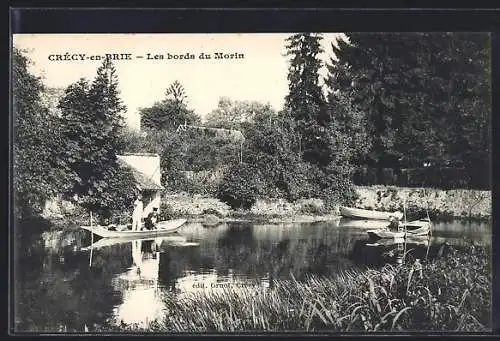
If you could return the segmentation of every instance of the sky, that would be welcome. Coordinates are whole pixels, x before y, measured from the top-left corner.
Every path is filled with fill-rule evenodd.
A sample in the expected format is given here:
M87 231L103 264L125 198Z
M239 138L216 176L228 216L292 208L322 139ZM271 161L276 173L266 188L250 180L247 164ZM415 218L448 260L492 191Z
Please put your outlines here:
M19 34L13 36L13 45L24 50L33 63L30 67L31 72L42 77L45 86L64 88L81 78L93 79L102 60L95 60L94 56L102 56L106 54L129 54L130 59L114 60L118 76L120 95L127 108L125 118L130 127L138 129L140 120L138 110L143 107L147 107L165 98L165 91L170 84L177 80L182 84L188 97L187 105L203 118L217 107L220 97L228 97L233 100L245 100L269 103L277 110L282 108L288 89L287 75L289 58L285 54L285 40L291 33L239 34L232 34ZM328 62L331 56L331 43L343 35L339 33L324 33L322 44L325 51L319 57ZM214 59L216 53L239 55L243 53L244 58L222 59ZM179 56L189 55L195 59L168 59L168 54ZM212 55L212 59L200 59L200 53ZM151 58L155 55L163 55L164 59L147 59L149 54ZM327 69L321 69L320 74L325 77ZM56 60L66 55L70 60Z

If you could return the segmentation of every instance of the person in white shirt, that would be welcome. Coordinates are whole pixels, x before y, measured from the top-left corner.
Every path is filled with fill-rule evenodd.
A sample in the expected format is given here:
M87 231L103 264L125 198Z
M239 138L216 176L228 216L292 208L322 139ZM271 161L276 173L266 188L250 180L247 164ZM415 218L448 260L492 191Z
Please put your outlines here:
M135 231L139 231L141 228L142 219L143 211L143 205L142 198L141 194L139 194L134 202L134 208L132 216L132 230Z

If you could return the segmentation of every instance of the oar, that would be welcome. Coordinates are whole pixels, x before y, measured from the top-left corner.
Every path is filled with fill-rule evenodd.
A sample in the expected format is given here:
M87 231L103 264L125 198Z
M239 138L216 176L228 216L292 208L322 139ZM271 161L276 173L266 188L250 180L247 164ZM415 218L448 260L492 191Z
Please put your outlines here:
M432 234L432 223L428 212L428 208L430 205L430 201L429 199L427 200L428 206L426 209L426 212L427 218L429 225L428 244L426 252L425 260L427 261L431 242ZM424 196L428 198L425 187L424 188Z

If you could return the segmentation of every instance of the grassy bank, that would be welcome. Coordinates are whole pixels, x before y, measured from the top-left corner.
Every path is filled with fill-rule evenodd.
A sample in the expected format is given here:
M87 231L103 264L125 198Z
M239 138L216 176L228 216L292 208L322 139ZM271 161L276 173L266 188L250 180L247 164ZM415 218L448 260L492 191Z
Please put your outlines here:
M466 331L479 332L491 330L491 253L483 248L471 246L470 250L458 251L453 249L445 257L422 264L422 272L414 265L391 266L387 264L384 268L345 273L332 278L311 277L305 283L294 280L276 281L274 288L228 288L217 291L207 290L178 297L171 295L165 297L167 312L162 320L151 322L147 327L129 326L112 327L116 331L185 332L302 331L372 332L381 331L399 332L404 331Z
M263 198L257 200L250 210L233 210L226 204L215 198L198 195L178 194L163 196L163 203L162 208L164 217L169 219L178 218L187 218L193 221L207 223L213 222L234 221L273 222L311 222L325 220L338 219L338 210L328 211L324 208L324 203L318 199L303 199L292 203L282 199L269 199Z

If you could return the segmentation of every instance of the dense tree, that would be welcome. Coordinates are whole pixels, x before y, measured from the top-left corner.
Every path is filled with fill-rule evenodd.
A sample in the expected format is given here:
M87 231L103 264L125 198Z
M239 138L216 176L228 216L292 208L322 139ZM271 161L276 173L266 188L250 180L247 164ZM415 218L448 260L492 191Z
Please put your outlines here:
M42 210L46 200L63 188L65 175L60 165L62 161L59 152L61 144L57 118L50 114L47 108L41 104L41 94L44 89L43 82L28 71L29 59L19 50L15 47L12 54L13 132L13 180L15 205L18 217L24 217L31 214L38 213Z
M458 162L471 169L488 169L490 146L489 122L491 108L490 71L490 43L488 34L474 33L347 33L348 41L340 40L333 50L337 58L333 63L331 70L337 77L330 86L352 98L352 106L366 114L370 125L369 131L373 144L372 152L367 155L367 162L380 167L420 166L425 162L444 165L450 160Z
M190 125L199 123L201 118L192 110L188 109L186 102L187 97L183 87L177 80L166 89L166 96L164 100L155 103L150 107L140 109L141 123L141 128L146 128L153 129L174 131L182 124L186 124Z
M259 188L261 191L258 195L274 197L286 197L287 199L294 200L303 197L309 197L313 195L315 189L311 182L311 178L310 165L302 160L301 156L294 150L294 123L292 119L284 115L273 115L261 115L256 119L254 124L248 127L246 131L247 138L244 145L243 154L243 161L247 164L251 165L257 169L253 176L259 177L262 184Z
M261 191L259 182L259 178L256 173L258 170L255 166L247 163L242 163L240 164L234 164L231 168L225 175L218 187L216 195L221 201L225 202L234 209L250 209L257 199L258 195Z
M337 150L342 148L349 163L358 164L360 160L369 150L371 146L371 140L367 129L368 125L368 120L364 112L360 111L356 107L352 105L352 100L345 93L332 91L328 95L328 109L331 119L329 131L332 136L342 137L343 147L337 146ZM327 84L334 84L335 82L331 74L327 80Z
M110 60L105 60L97 70L97 75L91 84L82 79L68 87L59 104L61 110L63 127L63 135L66 142L64 152L67 170L72 174L70 188L66 194L70 197L76 194L78 202L88 209L107 217L117 205L123 206L124 202L129 202L133 193L134 181L131 173L123 170L118 164L116 155L121 153L124 147L123 134L123 119L121 115L125 108L121 103L118 90L118 81L115 69Z
M334 103L327 104L323 91L319 83L319 69L323 66L319 56L322 51L320 43L322 36L315 34L304 33L293 35L287 39L287 52L291 57L288 77L289 83L289 93L286 98L285 113L293 119L292 124L293 134L298 137L301 157L309 164L308 174L312 177L309 182L317 196L324 198L328 203L337 202L344 202L352 197L353 190L351 184L352 168L351 164L353 152L348 148L350 143L349 133L335 116L335 111L342 112L336 108Z
M268 104L264 104L257 101L234 101L226 97L221 97L218 103L218 107L207 115L206 120L206 125L212 127L230 129L241 129L246 124L252 123L255 117L261 115L274 112L273 108Z

